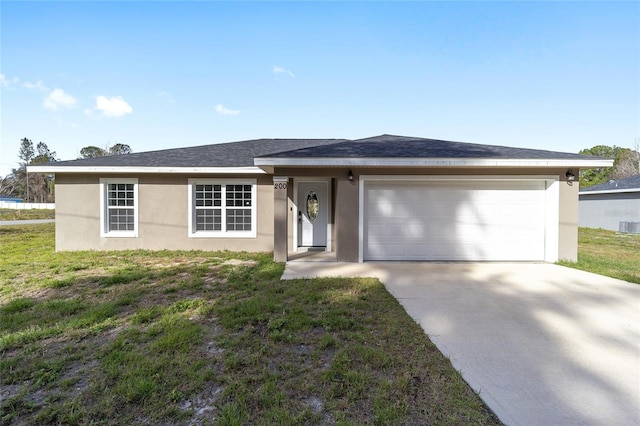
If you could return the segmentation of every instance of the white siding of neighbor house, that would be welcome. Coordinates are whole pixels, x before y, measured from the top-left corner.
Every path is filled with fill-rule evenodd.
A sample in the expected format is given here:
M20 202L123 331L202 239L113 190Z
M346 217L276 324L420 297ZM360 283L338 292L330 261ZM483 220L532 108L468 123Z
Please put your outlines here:
M16 202L0 201L0 208L3 209L21 210L40 209L55 209L55 203L30 203Z
M599 228L615 231L621 231L620 226L621 222L640 222L640 191L635 192L623 192L604 194L593 194L583 193L579 195L579 227Z

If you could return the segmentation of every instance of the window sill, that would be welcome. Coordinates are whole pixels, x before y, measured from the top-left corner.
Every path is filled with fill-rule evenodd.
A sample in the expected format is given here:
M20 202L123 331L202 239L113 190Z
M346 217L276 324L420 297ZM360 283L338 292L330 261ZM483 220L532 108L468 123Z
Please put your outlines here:
M135 232L126 232L110 231L112 232L104 233L100 236L103 238L137 238L138 234Z
M238 238L255 239L257 235L253 232L228 232L224 233L220 232L211 232L199 231L201 232L191 233L188 238L212 238L217 239L234 238Z

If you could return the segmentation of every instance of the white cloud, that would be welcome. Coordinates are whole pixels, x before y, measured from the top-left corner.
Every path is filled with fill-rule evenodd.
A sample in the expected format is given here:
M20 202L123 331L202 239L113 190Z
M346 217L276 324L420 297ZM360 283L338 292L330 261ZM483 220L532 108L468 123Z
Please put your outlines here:
M34 83L28 82L23 82L22 86L30 90L48 91L49 89L45 86L44 85L41 80L39 80Z
M121 96L116 96L109 98L101 95L96 98L96 109L102 112L102 115L106 117L121 117L127 114L132 113L133 109Z
M172 96L168 92L160 91L157 94L158 97L166 103L169 104L175 104L175 101Z
M221 104L217 104L215 108L215 109L219 114L224 115L237 115L241 112L238 110L231 110L226 108L222 105Z
M73 108L77 104L77 100L72 96L67 94L61 89L56 88L47 95L44 100L43 105L45 108L56 111L62 108Z
M295 78L295 74L291 71L279 66L273 66L272 71L275 74L285 74L291 77L291 78Z
M15 77L12 79L8 79L4 74L0 74L0 87L9 88L13 85L19 83L19 78Z

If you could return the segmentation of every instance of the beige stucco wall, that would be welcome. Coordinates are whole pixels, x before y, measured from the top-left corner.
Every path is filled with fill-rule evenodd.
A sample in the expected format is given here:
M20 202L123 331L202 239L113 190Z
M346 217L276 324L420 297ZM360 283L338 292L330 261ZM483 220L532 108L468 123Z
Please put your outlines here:
M73 250L83 250L102 249L100 238L100 200L99 177L56 174L56 203L55 226L56 249L60 251Z
M217 176L157 175L119 176L58 174L56 178L56 250L116 250L141 248L155 250L167 249L206 250L274 251L274 200L273 179L272 175L235 176L231 178L254 178L258 180L257 220L257 238L188 238L188 179L213 177ZM332 212L330 216L332 247L339 261L358 261L359 203L359 175L501 175L556 176L560 179L559 186L558 254L560 259L577 260L578 184L570 186L564 180L565 169L518 168L500 169L495 168L453 169L440 168L424 169L409 169L353 168L354 182L347 181L348 168L284 168L275 170L275 176L289 176L286 209L286 228L288 232L288 248L294 247L293 231L297 218L293 218L293 179L303 177L332 177ZM105 238L100 236L100 177L137 177L139 185L139 238Z
M348 180L345 172L336 179L337 192L336 190L335 226L336 230L336 257L338 261L349 262L358 262L359 246L359 184L358 179L354 177L353 183Z
M289 186L287 177L273 177L273 194L274 198L273 211L274 233L273 249L274 253L274 260L278 262L286 262L288 258L289 239L288 236L288 217L290 216L289 209Z
M257 179L257 238L193 238L188 236L188 178L219 178L216 176L163 174L130 176L126 175L84 175L56 174L56 249L60 251L73 250L121 250L142 248L152 250L227 250L256 252L273 250L273 208L274 202L272 177L267 175L233 175L232 179L250 178ZM137 238L100 237L100 198L101 194L100 179L110 177L126 178L131 177L138 177L139 217L139 229Z
M563 174L561 174L563 181L560 182L559 193L559 229L558 256L559 260L564 260L577 261L578 245L577 247L578 237L578 198L579 186L577 181L571 185L567 184ZM574 172L578 177L578 171Z

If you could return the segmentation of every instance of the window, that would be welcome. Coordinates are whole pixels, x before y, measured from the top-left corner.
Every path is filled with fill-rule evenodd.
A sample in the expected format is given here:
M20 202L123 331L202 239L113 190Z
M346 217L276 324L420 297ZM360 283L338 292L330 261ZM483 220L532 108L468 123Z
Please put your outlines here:
M195 237L237 237L256 238L256 180L203 180L189 179L189 186L189 235Z
M196 222L195 231L222 231L222 185L204 184L195 184L195 210Z
M307 197L306 206L307 216L312 223L317 219L319 211L319 200L316 193L314 191L310 191Z
M137 194L138 186L137 179L100 179L102 193L101 200L101 218L102 228L101 236L106 237L137 237L138 225L138 208L137 210L138 198Z

